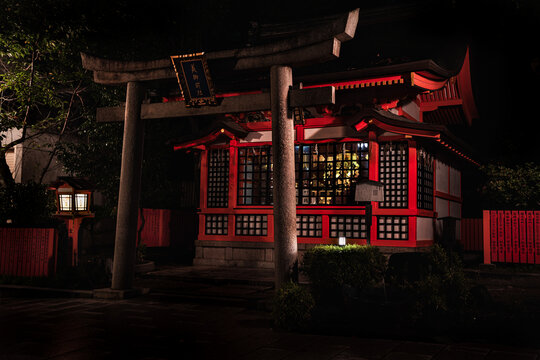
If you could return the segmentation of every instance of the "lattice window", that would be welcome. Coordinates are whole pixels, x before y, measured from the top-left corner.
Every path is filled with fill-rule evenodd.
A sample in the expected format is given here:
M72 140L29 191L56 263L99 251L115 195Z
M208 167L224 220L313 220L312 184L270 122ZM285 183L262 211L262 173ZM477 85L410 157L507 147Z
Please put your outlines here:
M379 178L381 182L385 184L385 197L384 201L379 203L379 207L384 208L408 208L408 156L407 143L403 143L393 144L389 143L380 146L379 159Z
M420 209L433 210L434 174L433 168L434 160L432 156L423 149L418 149L417 154L417 207Z
M368 142L353 142L349 143L315 144L295 146L297 190L297 205L354 205L354 189L353 185L359 178L368 178Z
M228 235L228 215L205 215L205 235Z
M267 215L236 215L235 234L237 235L260 236L267 236Z
M208 156L208 169L207 206L210 208L221 208L228 207L229 171L229 149L210 149Z
M299 215L296 220L296 224L297 234L298 237L322 237L322 216L318 215Z
M366 220L365 216L351 216L338 215L329 217L330 233L330 238L337 238L342 237L358 239L363 239L367 238L367 230Z
M377 218L378 230L378 239L397 240L408 240L408 217L404 216L380 216Z
M272 158L270 146L261 146L259 147L247 147L239 148L238 155L238 205L272 205Z

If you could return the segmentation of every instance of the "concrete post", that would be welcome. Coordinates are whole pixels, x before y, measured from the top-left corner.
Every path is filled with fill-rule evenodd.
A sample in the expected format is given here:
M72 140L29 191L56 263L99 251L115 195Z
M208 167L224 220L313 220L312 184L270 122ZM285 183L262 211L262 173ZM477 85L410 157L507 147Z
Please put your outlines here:
M144 92L143 86L137 82L128 82L127 87L121 169L117 217L112 283L112 290L127 290L132 288L136 253L136 243L141 176L143 153L144 131L144 122L141 118L141 104Z
M288 98L289 90L292 85L292 69L287 66L276 65L271 67L270 73L271 83L272 138L273 164L273 189L274 239L275 286L278 290L284 283L290 280L297 281L298 253L296 231L296 204L295 181L294 126L293 117L288 105Z

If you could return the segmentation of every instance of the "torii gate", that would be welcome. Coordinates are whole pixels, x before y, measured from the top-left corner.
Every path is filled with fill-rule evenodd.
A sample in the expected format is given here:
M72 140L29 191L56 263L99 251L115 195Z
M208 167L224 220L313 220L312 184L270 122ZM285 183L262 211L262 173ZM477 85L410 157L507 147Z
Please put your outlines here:
M94 71L94 82L112 85L127 84L126 105L118 107L103 108L97 109L97 120L103 122L124 121L123 146L111 290L118 297L124 297L126 292L132 290L135 259L144 134L144 121L148 119L208 115L265 110L270 109L272 114L273 173L274 181L273 191L275 288L279 289L283 283L291 279L297 265L296 211L294 147L294 124L291 108L335 103L335 87L307 89L293 89L292 67L329 61L339 57L341 42L353 39L357 27L359 10L355 9L347 14L339 15L293 37L270 44L246 48L206 53L207 60L235 59L234 70L270 69L271 92L224 98L220 105L195 108L188 108L183 101L165 103L143 104L144 82L176 78L170 59L150 61L132 62L107 60L81 54L83 68Z

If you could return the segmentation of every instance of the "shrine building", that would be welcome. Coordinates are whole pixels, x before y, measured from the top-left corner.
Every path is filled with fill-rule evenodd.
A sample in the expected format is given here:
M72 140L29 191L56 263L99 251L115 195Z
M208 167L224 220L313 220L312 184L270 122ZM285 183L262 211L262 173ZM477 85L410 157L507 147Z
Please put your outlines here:
M318 244L371 244L388 253L427 249L439 240L454 241L459 237L463 200L463 175L479 165L473 150L455 133L465 134L477 115L471 76L471 53L466 40L459 35L459 25L432 15L441 13L420 2L344 13L280 24L254 24L248 44L228 44L225 37L221 48L198 53L173 55L169 58L149 61L115 61L82 54L83 67L94 72L94 82L107 85L126 85L126 103L119 106L98 109L96 117L99 122L124 121L124 136L112 290L128 289L132 286L131 271L137 227L143 140L145 122L162 119L188 119L192 130L182 138L171 140L175 151L196 154L199 189L194 264L275 268L276 289L290 279L299 257L307 249Z
M333 73L315 74L297 78L296 86L305 89L334 85L336 92L336 104L294 109L294 138L296 199L296 230L299 252L317 244L337 244L340 238L348 244L371 244L386 252L419 250L430 246L447 231L442 224L454 226L453 232L458 238L462 207L462 172L464 168L479 165L472 156L470 148L447 129L449 125L469 126L477 114L471 84L469 51L465 48L459 70L453 73L430 59ZM228 114L215 119L209 127L195 136L175 142L175 151L200 151L200 209L195 264L273 267L273 175L271 111ZM372 202L372 225L370 230L366 216L366 204L355 201L355 185L365 180L377 181L384 185L384 201Z

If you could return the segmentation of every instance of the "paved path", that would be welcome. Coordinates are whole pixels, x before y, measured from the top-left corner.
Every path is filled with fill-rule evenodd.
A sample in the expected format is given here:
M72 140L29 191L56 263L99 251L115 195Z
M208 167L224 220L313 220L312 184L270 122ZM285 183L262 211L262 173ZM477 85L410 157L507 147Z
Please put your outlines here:
M460 343L451 345L377 339L299 334L282 332L272 330L268 312L247 309L243 307L207 305L186 302L178 303L169 297L150 294L139 298L117 301L91 299L55 298L0 298L0 359L198 359L387 359L419 360L438 359L488 359L527 360L540 359L540 349L520 349L503 346Z

